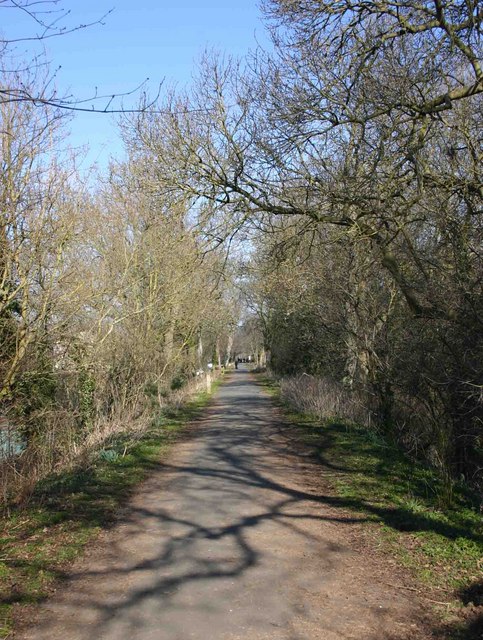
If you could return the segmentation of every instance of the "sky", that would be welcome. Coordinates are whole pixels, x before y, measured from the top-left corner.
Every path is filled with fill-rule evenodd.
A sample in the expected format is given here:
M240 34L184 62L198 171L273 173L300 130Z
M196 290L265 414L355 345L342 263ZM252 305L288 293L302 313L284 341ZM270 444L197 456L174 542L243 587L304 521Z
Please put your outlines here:
M102 25L98 24L64 35L46 40L42 43L54 69L58 68L56 84L60 92L67 91L80 98L89 98L97 92L104 94L118 94L131 91L149 77L149 89L153 94L161 81L171 87L176 82L181 88L191 82L198 58L207 47L240 57L259 44L267 45L267 38L257 0L60 0L57 7L71 11L62 23L69 26L95 22L112 9ZM101 114L76 114L71 124L70 144L77 148L88 146L89 150L83 163L83 170L96 162L101 170L106 167L110 156L120 157L122 147L114 117ZM17 9L0 7L0 28L4 37L9 38L35 34L39 28ZM38 45L24 42L17 45L19 53L31 54ZM135 106L137 97L123 99L125 107ZM106 103L100 102L97 106L103 107Z

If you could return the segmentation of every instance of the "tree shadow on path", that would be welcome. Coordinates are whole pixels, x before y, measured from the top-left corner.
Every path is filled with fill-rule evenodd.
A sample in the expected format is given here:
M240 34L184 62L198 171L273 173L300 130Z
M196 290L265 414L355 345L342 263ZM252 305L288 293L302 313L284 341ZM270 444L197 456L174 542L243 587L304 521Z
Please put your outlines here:
M242 370L222 389L218 399L200 421L183 455L159 465L152 478L127 508L117 533L100 555L94 554L86 567L72 573L53 607L53 616L45 611L36 629L36 639L49 638L53 625L62 624L66 631L65 638L84 638L147 637L160 619L166 622L166 638L178 638L188 615L202 624L207 614L219 617L231 604L237 584L241 594L252 588L254 601L274 610L274 619L289 625L291 617L308 615L286 599L284 582L295 578L291 573L302 559L290 557L292 548L312 559L306 563L322 583L349 550L334 539L321 536L313 523L326 522L346 526L376 518L393 526L400 520L402 510L378 508L362 501L331 496L309 482L314 476L314 461L301 451L292 449L290 438L282 437L269 398L257 392ZM239 623L255 626L267 624L254 606ZM421 515L416 524L418 530L435 530L435 523ZM457 527L438 528L441 535L458 536ZM272 585L282 585L280 601L270 593ZM290 638L301 639L294 630ZM348 509L362 512L356 515Z

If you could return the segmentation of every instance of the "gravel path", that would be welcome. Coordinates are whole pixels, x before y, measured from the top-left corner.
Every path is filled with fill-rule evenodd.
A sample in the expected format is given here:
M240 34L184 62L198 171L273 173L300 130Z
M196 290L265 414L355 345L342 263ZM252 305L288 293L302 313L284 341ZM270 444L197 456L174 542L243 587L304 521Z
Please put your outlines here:
M211 407L193 429L192 437L177 445L172 455L143 486L121 515L117 524L102 535L99 544L72 568L71 577L39 611L35 621L16 637L26 640L273 640L339 640L343 639L386 640L425 638L419 604L412 592L387 584L397 582L393 569L378 556L361 552L354 537L358 527L357 518L335 507L324 494L323 471L307 456L294 452L281 427L275 408L247 371L239 370L220 388Z

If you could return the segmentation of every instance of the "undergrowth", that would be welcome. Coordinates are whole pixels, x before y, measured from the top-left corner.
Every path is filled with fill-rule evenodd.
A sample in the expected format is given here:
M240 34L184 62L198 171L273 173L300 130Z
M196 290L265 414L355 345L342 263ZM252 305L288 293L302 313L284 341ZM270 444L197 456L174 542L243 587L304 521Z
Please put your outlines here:
M0 638L9 638L13 627L12 606L39 603L48 595L56 581L63 576L69 564L80 555L87 542L93 539L100 530L112 524L118 507L124 503L139 483L152 471L158 467L160 458L164 455L189 422L195 418L207 403L210 396L205 391L180 408L165 409L156 419L149 430L137 442L133 442L129 434L121 435L104 444L104 448L93 455L85 467L51 476L39 483L29 503L25 506L12 511L0 521Z
M438 594L437 599L455 607L466 605L477 607L483 605L483 532L479 497L461 484L454 484L450 505L447 504L444 478L439 477L436 470L412 460L395 445L379 434L362 427L333 419L322 419L298 412L281 398L280 390L272 380L263 377L260 382L282 408L287 423L295 426L301 439L312 448L317 458L329 473L329 478L334 494L331 504L363 514L365 519L376 532L379 544L396 555L401 563L413 571L421 582L422 587ZM455 631L454 638L471 636L460 635Z

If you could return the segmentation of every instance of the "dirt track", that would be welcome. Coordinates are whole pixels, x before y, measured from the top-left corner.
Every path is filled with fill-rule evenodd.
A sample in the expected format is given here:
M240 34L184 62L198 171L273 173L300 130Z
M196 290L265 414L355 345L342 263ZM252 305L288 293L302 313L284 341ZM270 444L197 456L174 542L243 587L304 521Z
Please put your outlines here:
M420 604L411 591L399 588L393 567L378 556L363 552L354 540L359 526L357 518L331 505L324 488L323 471L307 456L293 452L270 401L246 372L240 369L218 391L215 402L193 429L193 437L178 444L174 453L144 485L119 518L118 524L102 536L99 545L73 567L70 580L39 611L36 621L16 637L25 640L269 640L340 640L344 639L393 640L426 638Z

